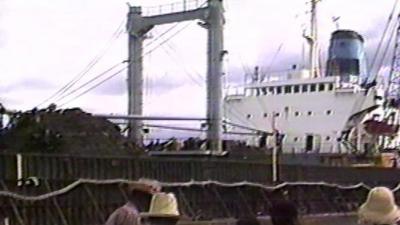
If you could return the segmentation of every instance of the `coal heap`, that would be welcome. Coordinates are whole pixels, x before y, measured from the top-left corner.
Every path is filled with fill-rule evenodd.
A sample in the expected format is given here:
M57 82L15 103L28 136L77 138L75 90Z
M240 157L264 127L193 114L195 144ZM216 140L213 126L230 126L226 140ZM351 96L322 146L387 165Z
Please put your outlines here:
M39 110L35 109L26 112L13 114L9 124L1 130L0 137L0 151L7 152L46 153L68 154L81 155L132 155L143 152L132 143L130 143L126 137L122 135L118 126L103 118L95 117L78 108L74 108L61 110L57 110L53 107Z

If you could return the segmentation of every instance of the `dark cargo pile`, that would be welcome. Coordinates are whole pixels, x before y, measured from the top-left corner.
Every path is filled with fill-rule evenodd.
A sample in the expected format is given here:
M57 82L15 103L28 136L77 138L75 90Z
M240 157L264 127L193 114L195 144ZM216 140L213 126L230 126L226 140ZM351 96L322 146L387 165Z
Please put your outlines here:
M7 127L3 129L0 134L0 148L4 152L20 152L43 153L71 154L88 155L131 155L139 152L137 148L122 135L118 126L103 118L94 117L78 108L59 110L50 107L42 110L33 110L21 113L16 113L12 115L11 120Z

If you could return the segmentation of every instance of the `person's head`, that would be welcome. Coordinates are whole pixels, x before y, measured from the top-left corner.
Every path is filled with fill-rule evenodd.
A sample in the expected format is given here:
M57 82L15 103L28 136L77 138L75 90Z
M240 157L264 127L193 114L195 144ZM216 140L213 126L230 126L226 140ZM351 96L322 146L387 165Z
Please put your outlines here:
M397 222L400 218L400 212L397 205L396 205L394 196L391 190L385 187L376 187L371 189L366 200L360 207L358 211L358 218L361 223L384 224L393 224Z
M294 225L299 223L298 218L298 214L297 207L292 202L285 199L281 199L281 200L272 201L270 211L269 209L272 224L275 225Z
M149 208L150 204L153 194L157 193L161 191L161 186L157 181L146 179L141 179L136 182L129 183L125 184L122 185L123 189L126 191L128 200L129 201L135 204L139 211L147 211Z

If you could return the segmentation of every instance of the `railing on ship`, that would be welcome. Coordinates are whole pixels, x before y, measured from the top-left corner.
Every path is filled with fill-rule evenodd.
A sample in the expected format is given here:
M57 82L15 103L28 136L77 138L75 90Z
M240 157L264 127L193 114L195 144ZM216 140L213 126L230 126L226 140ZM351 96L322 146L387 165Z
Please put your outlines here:
M243 84L236 85L225 88L225 96L227 96L231 99L242 96L265 95L264 91L261 90L266 87L263 85L274 83L282 87L286 85L300 85L318 83L333 83L335 91L340 92L353 92L362 90L359 81L359 76L352 75L343 77L339 76L320 77L316 78L311 78L302 71L285 70L283 71L277 71L270 74L263 79L259 81L255 81L251 82L247 81ZM297 83L295 84L290 83L291 80L296 80ZM304 82L299 82L299 80L304 80Z
M197 9L206 5L207 1L208 0L182 0L180 1L162 5L145 7L142 8L142 12L143 16L153 16L157 15L175 13L184 11L188 11Z

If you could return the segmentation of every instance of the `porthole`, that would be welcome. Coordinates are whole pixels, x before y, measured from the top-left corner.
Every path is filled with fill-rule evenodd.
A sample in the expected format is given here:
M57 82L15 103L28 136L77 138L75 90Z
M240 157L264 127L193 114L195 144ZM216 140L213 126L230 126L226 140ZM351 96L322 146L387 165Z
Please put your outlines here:
M327 115L331 115L332 114L332 110L327 110L326 113Z
M249 119L253 116L251 114L247 114L247 119Z
M268 115L269 114L265 113L264 112L263 117L267 117Z
M326 136L326 141L330 141L331 137L330 139L330 136Z
M307 114L309 116L311 116L313 114L312 111L308 111Z
M297 111L293 114L296 116L299 116L300 114L301 113Z

